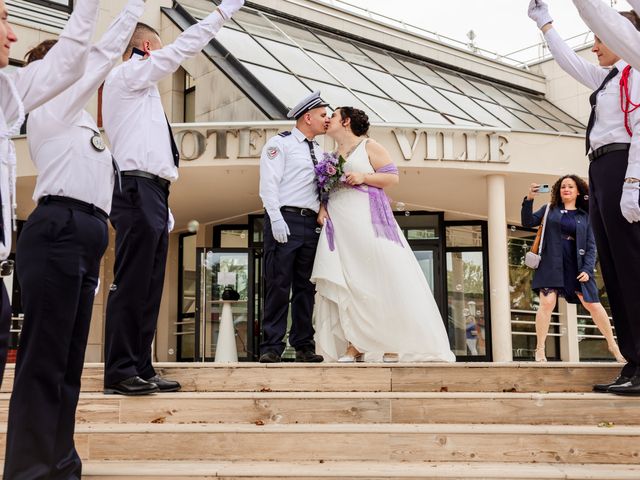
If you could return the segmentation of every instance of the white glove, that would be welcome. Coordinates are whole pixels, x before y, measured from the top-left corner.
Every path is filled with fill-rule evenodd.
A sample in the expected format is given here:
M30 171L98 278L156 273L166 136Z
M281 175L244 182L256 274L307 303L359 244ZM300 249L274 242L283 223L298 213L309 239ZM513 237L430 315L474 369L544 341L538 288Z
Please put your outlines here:
M529 5L528 14L529 17L536 22L537 26L541 29L545 25L549 23L554 22L550 15L548 5L542 0L531 0Z
M170 234L174 228L175 224L175 220L170 208L169 207L168 212L167 229Z
M631 223L640 221L640 207L639 203L640 183L623 183L623 190L620 205L622 214L627 221Z
M223 0L218 7L218 9L222 16L225 20L229 20L244 4L244 0Z
M277 219L271 222L272 235L277 242L282 244L287 243L290 232L289 228L284 219Z

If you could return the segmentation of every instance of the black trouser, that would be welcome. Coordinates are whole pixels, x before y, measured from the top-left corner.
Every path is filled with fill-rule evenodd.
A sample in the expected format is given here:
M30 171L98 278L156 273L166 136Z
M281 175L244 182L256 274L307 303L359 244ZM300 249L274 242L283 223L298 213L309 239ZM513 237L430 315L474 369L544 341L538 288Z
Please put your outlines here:
M114 280L107 302L105 334L105 364L104 385L109 386L136 375L146 379L155 375L151 355L152 344L156 329L162 294L168 248L168 189L149 179L137 177L122 177L122 191L115 189L110 219L116 231L116 255L114 269Z
M266 214L264 225L264 263L265 299L263 325L263 339L260 353L273 352L281 355L285 348L284 338L286 333L290 294L291 293L292 324L289 336L289 342L296 350L315 349L312 319L315 291L315 287L310 281L319 235L315 216L304 217L297 213L283 212L283 217L290 230L290 235L287 243L283 244L276 242L272 235L270 219Z
M107 219L76 208L56 203L39 205L26 222L18 241L16 258L17 274L21 286L24 320L18 351L14 385L10 403L4 471L4 480L81 479L81 462L74 445L75 412L80 391L81 379L95 293L98 282L101 258L108 244Z
M10 301L6 288L4 284L4 280L0 277L0 386L2 385L3 377L7 360L8 348L10 337L10 333L12 313Z
M628 362L622 369L622 375L634 376L640 363L640 223L629 223L622 215L620 205L623 184L628 162L628 151L619 151L606 154L592 162L589 169L590 191L589 205L591 222L596 242L600 264L610 305L620 350Z

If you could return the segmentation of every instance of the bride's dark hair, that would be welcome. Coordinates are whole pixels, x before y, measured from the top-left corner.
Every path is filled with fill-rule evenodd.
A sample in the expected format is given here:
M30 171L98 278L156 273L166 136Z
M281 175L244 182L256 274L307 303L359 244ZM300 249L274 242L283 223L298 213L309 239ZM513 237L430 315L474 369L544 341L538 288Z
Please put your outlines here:
M623 11L618 13L623 16L629 20L634 26L636 29L640 31L640 18L637 13L633 10L629 11Z
M365 112L359 109L352 107L340 107L336 109L339 110L343 123L347 119L351 119L350 127L354 135L358 136L362 136L368 133L370 126L369 118Z

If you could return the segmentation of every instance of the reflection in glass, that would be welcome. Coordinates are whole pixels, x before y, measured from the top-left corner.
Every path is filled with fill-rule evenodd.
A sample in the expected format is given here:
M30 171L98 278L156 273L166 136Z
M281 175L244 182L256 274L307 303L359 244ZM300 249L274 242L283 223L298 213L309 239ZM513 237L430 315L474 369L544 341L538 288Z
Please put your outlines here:
M486 355L486 335L484 314L485 310L483 252L447 252L446 258L448 303L448 332L452 349L456 355L481 356Z
M430 250L418 250L414 249L414 254L422 271L423 272L431 290L433 295L435 291L435 287L434 258L434 252Z
M482 227L479 225L453 225L446 227L446 244L448 248L455 247L482 247Z
M196 301L196 235L190 235L181 237L182 247L182 256L181 275L182 285L178 323L176 330L177 340L180 345L179 351L180 355L179 361L183 361L188 360L195 361L195 335Z

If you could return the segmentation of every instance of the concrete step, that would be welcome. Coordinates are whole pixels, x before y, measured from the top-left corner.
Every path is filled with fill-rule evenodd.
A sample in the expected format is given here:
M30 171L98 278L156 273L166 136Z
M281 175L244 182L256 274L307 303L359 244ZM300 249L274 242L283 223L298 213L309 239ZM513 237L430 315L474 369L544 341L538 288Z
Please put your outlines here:
M514 362L510 363L404 364L367 364L345 365L324 363L320 364L296 364L292 363L272 364L245 363L229 364L201 363L180 363L158 364L158 371L167 377L180 381L184 391L217 392L426 392L589 392L593 383L607 382L617 376L621 365L613 363L572 363L550 362L542 365L531 362ZM81 388L86 392L101 392L103 388L103 364L86 364ZM10 391L13 381L13 366L8 366L2 388L3 393Z
M640 410L637 399L604 394L582 393L462 393L448 392L426 393L381 392L373 393L319 392L301 393L296 392L262 393L242 392L200 393L189 392L185 393L158 394L147 397L127 397L94 393L81 393L76 418L78 423L199 424L301 424L305 423L326 424L350 423L355 424L390 424L464 423L499 424L596 425L604 423L619 425L640 425ZM9 394L0 394L0 422L6 422Z
M292 480L351 479L381 480L406 479L510 480L516 479L525 480L636 480L640 477L640 465L605 464L601 465L498 463L437 463L405 462L400 464L389 462L195 462L86 462L83 468L83 477L93 480L132 480L148 478L157 478L177 480L195 480L216 478L230 480L264 480L283 479Z
M620 464L638 465L640 461L640 427L618 426L603 428L592 426L552 426L448 424L437 425L375 424L242 425L98 424L78 425L76 432L76 446L82 458L87 461L222 461L276 461L280 462L317 461L418 462L478 462ZM0 438L0 452L4 452L4 434Z

